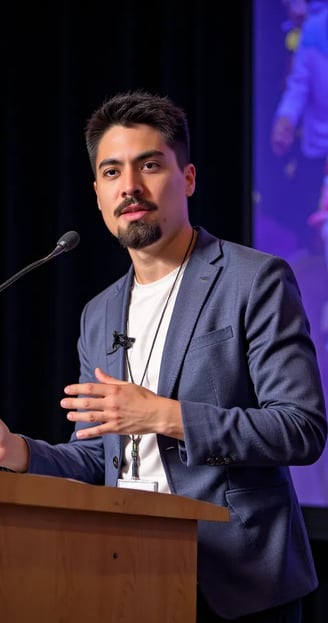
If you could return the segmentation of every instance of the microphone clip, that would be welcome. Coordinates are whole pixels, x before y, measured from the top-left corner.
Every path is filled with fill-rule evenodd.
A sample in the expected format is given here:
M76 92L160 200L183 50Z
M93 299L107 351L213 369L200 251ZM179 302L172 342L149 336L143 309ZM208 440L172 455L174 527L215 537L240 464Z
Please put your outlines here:
M119 347L121 347L125 350L127 350L132 347L133 343L135 342L135 338L129 337L127 335L118 333L117 331L113 331L113 335L114 339L112 346L112 350L108 352L107 351L107 355L111 355L117 351Z

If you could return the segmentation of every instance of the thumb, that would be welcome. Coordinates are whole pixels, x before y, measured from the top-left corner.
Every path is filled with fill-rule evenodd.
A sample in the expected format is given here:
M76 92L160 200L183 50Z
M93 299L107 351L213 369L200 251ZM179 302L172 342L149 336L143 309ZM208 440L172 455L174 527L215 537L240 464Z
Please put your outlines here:
M126 382L127 381L122 381L114 377L109 375L106 373L100 368L96 368L95 371L95 375L97 379L100 383L109 384L113 383L116 384L125 384Z

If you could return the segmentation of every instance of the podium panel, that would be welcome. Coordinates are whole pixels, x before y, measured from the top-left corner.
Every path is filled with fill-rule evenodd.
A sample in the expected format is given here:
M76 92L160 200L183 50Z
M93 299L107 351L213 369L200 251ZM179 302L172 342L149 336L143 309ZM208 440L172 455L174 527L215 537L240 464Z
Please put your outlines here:
M94 486L58 478L20 474L0 473L0 619L2 623L33 623L40 621L47 623L150 623L193 623L196 616L197 517L228 521L227 509L173 495Z

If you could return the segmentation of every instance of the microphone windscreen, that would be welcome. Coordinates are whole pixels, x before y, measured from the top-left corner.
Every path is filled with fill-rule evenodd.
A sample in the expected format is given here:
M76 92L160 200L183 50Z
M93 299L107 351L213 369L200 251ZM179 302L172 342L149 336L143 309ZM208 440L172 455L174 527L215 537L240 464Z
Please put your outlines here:
M67 251L71 250L77 246L80 240L80 238L79 234L75 231L69 231L62 235L61 237L58 241L57 243L57 247L62 247L63 251Z

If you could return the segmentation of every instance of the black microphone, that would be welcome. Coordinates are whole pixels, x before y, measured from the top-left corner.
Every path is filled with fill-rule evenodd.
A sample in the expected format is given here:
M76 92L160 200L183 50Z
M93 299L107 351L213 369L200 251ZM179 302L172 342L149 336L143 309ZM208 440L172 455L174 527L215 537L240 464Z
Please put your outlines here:
M127 335L118 333L117 331L114 331L113 334L114 341L113 342L111 351L107 352L107 355L111 355L117 351L119 347L121 347L125 350L127 350L132 347L133 343L135 342L135 338L129 337Z
M69 251L76 247L80 240L79 234L75 231L69 231L61 236L52 252L46 256L30 264L15 274L2 284L0 286L0 293L12 284L21 277L33 269L47 262L51 259L57 256L63 252Z

